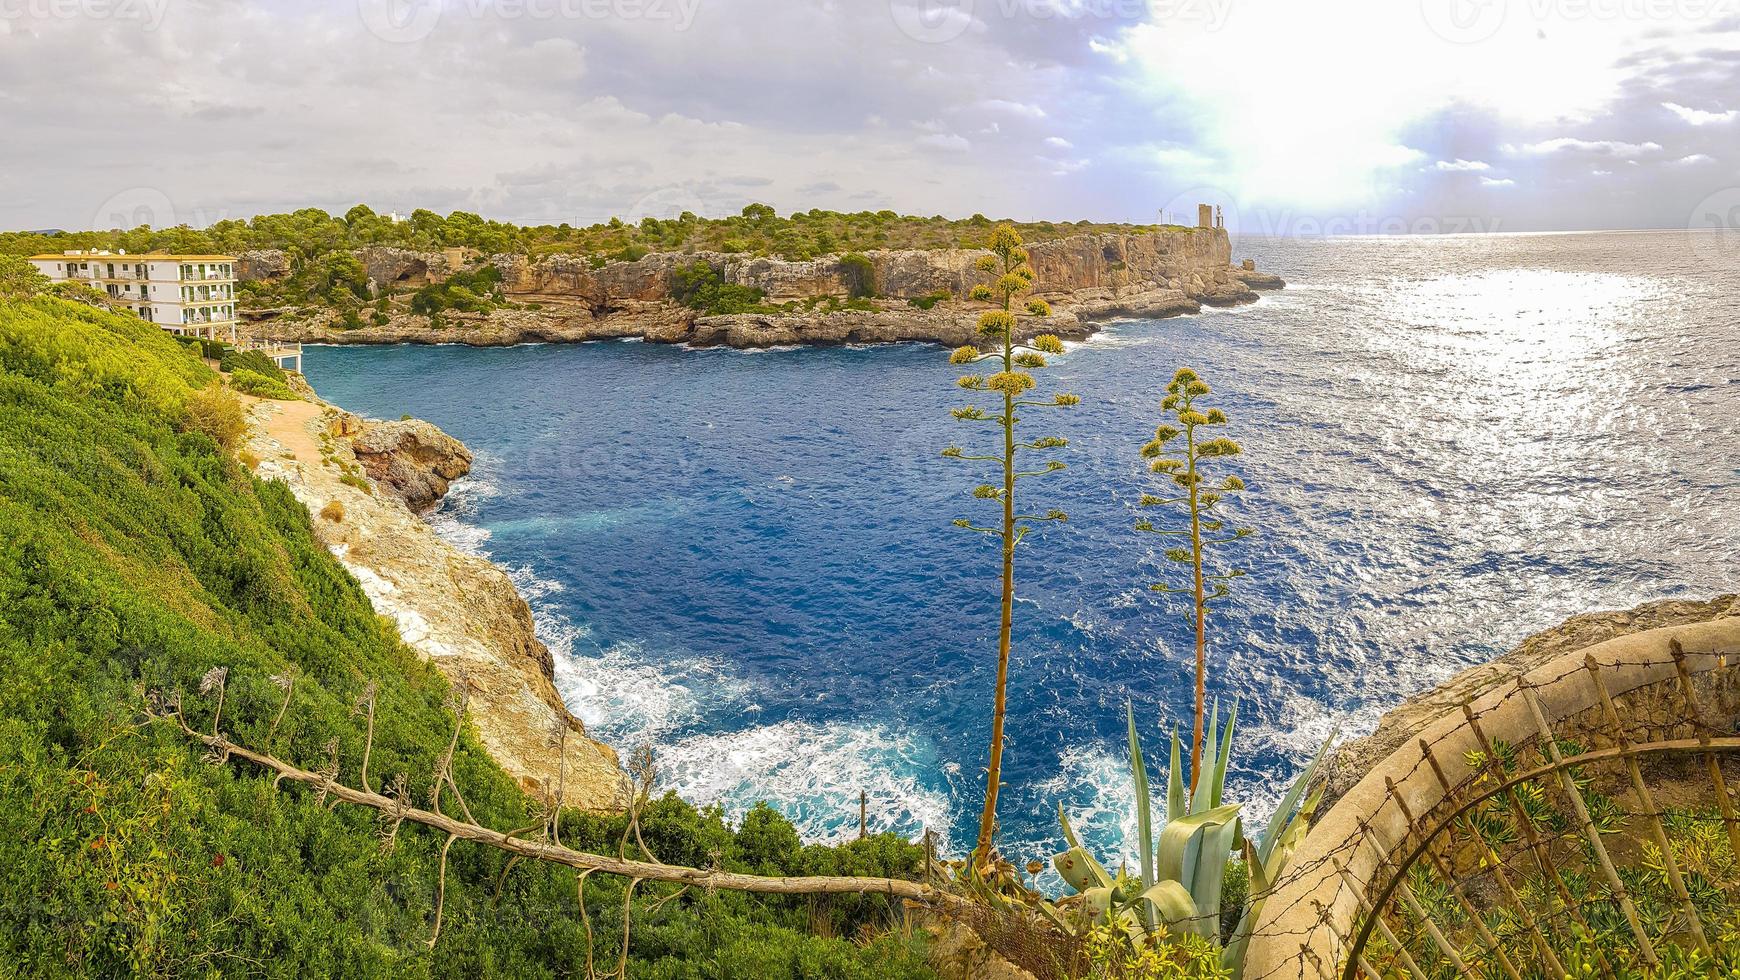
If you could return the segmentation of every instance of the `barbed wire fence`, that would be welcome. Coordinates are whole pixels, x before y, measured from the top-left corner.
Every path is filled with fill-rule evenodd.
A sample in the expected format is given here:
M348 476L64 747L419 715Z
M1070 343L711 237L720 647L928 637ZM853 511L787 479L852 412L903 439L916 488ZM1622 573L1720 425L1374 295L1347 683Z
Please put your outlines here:
M1688 655L1674 638L1660 654L1578 659L1514 678L1496 699L1489 688L1462 704L1460 723L1414 741L1419 759L1384 772L1381 797L1353 802L1364 809L1346 829L1321 825L1308 853L1281 877L1252 942L1265 953L1254 957L1243 980L1490 977L1511 980L1568 976L1628 977L1665 962L1697 964L1696 973L1740 956L1740 833L1731 784L1740 781L1740 739L1733 725L1740 674L1723 654ZM1591 705L1553 719L1542 695L1580 682ZM1521 706L1532 737L1510 743L1489 732L1501 714L1514 719ZM1614 680L1633 672L1659 672L1670 663L1668 676L1619 690Z

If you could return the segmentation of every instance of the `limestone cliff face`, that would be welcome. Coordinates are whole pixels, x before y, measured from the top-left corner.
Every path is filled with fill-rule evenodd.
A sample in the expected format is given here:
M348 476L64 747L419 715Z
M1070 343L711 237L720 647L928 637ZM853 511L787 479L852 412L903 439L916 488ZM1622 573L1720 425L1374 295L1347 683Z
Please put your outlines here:
M445 483L469 467L470 453L429 423L381 423L365 421L316 400L300 402L250 401L250 451L260 459L257 471L263 478L283 480L311 512L317 537L357 579L379 613L394 619L405 642L434 664L451 681L470 685L469 712L483 747L530 792L564 782L567 804L590 809L616 809L624 797L624 776L612 748L589 738L554 688L552 654L535 636L531 610L506 574L485 559L463 552L444 541L407 504L445 493ZM566 751L559 764L556 746L565 731Z
M595 310L623 301L653 302L669 300L672 272L701 260L721 270L726 282L761 289L772 303L842 294L847 290L848 272L838 256L801 262L712 252L650 254L635 262L614 262L595 267L585 257L556 255L534 261L519 255L496 255L491 260L503 271L507 294L519 301L579 302ZM1034 243L1028 247L1039 296L1092 289L1169 288L1190 293L1208 293L1234 283L1229 237L1222 229L1191 229L1130 235L1081 235ZM878 250L864 253L874 270L876 294L889 299L903 301L943 292L959 297L995 277L973 268L986 251L956 250Z
M1622 635L1740 616L1740 596L1728 595L1705 601L1670 600L1646 604L1627 611L1598 612L1576 616L1559 625L1526 638L1517 648L1492 662L1466 669L1436 688L1410 698L1384 716L1373 734L1340 745L1328 762L1323 812L1358 782L1370 769L1425 729L1433 721L1460 710L1460 706L1496 686L1514 683L1516 678L1568 652L1574 652Z
M443 327L432 327L426 318L399 314L385 324L338 332L328 318L276 320L256 330L279 339L331 343L463 343L481 346L635 338L651 342L741 346L923 341L954 345L971 341L982 305L963 298L993 277L974 268L985 252L972 250L882 250L865 253L875 276L875 310L703 317L671 300L676 270L704 261L719 271L726 282L761 290L772 304L847 294L851 272L838 256L802 262L710 252L650 254L634 262L595 263L588 257L497 255L487 259L503 272L505 295L523 308L473 315L449 314ZM1024 333L1051 332L1068 339L1087 336L1104 320L1130 316L1161 317L1199 312L1204 305L1233 305L1256 300L1256 290L1284 287L1279 277L1231 266L1230 240L1222 229L1183 229L1139 234L1079 235L1030 245L1036 294L1052 303L1056 316L1044 321L1023 321ZM374 247L357 252L375 283L415 286L446 276L464 264L451 255ZM926 311L907 301L948 296Z

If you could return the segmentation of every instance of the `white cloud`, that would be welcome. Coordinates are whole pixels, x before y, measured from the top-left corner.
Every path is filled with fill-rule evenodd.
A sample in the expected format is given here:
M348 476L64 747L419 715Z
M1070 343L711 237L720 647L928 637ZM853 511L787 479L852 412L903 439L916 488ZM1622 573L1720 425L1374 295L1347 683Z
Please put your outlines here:
M1630 158L1661 151L1663 146L1653 141L1638 143L1610 140L1588 140L1566 137L1560 137L1527 145L1521 148L1521 152L1537 155L1545 155L1568 150Z
M1687 165L1696 165L1716 162L1714 158L1708 154L1698 153L1683 157L1676 161L1678 164Z
M1045 138L1044 142L1046 145L1054 148L1067 150L1073 148L1074 144L1068 140L1057 136Z
M1495 178L1482 176L1480 179L1481 186L1491 188L1510 187L1515 185L1515 180L1508 178Z
M1440 160L1434 165L1437 170L1443 172L1482 172L1490 170L1490 165L1482 161L1472 161L1459 158L1452 161Z
M1729 122L1740 117L1740 110L1729 110L1721 112L1714 112L1691 108L1672 102L1663 102L1662 106L1668 109L1684 121L1693 126L1701 126Z

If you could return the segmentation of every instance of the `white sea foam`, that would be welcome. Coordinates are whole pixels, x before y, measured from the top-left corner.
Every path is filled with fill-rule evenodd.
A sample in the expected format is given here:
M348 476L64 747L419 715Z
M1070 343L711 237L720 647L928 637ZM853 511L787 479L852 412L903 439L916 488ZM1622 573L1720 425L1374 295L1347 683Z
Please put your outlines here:
M557 687L566 702L596 736L623 749L660 745L676 733L699 725L708 714L749 709L750 685L721 664L701 658L647 659L640 644L620 642L596 653L576 652L574 640L586 635L585 628L540 627L540 636L555 654Z
M734 814L761 800L771 801L792 820L805 840L837 842L857 835L860 792L867 793L867 824L871 832L890 830L917 839L927 828L937 833L939 850L953 850L948 834L952 811L949 793L923 782L920 775L941 769L927 739L877 724L790 721L728 733L693 735L676 741L659 751L661 782L697 804L718 803Z

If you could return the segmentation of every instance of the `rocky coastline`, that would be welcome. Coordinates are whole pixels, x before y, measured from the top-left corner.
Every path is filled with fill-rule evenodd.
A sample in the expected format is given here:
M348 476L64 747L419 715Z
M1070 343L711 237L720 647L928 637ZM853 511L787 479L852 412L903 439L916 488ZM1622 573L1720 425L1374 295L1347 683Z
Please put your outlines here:
M484 346L636 339L654 343L751 348L775 346L923 342L955 346L973 341L983 304L965 298L990 276L974 267L982 250L872 251L850 263L838 256L802 261L708 252L650 254L633 261L599 262L579 256L474 255L459 250L431 253L380 247L357 251L375 296L400 296L461 271L492 264L503 275L504 306L481 313L444 312L439 324L390 300L382 322L345 329L337 312L320 309L246 310L251 334L285 342L340 344L457 344ZM1052 333L1069 340L1086 338L1112 319L1172 317L1257 301L1262 291L1285 288L1285 281L1246 262L1234 266L1225 229L1195 228L1122 235L1082 235L1035 243L1028 248L1036 277L1034 293L1054 309L1050 318L1020 317L1022 335ZM769 305L791 305L791 311L710 316L677 302L672 290L678 271L703 261L727 284L759 290ZM251 252L240 263L243 281L270 281L288 274L289 264L280 252ZM823 301L849 296L856 277L869 276L875 293L849 309L828 307Z
M429 423L417 420L386 422L363 419L322 401L298 378L304 401L247 400L249 420L248 456L261 478L282 480L309 510L316 537L355 577L379 614L394 621L404 641L456 685L464 684L469 692L468 711L482 745L529 793L555 793L559 785L567 805L598 811L621 808L627 783L613 748L590 738L554 688L552 652L536 638L531 610L506 573L482 557L464 552L440 538L420 513L438 504L451 482L469 473L472 457L463 445Z

